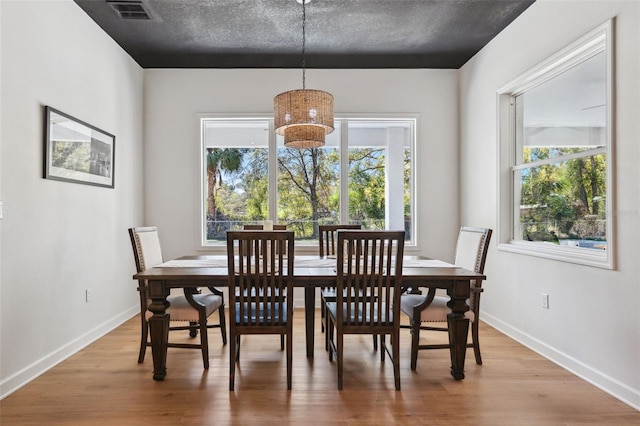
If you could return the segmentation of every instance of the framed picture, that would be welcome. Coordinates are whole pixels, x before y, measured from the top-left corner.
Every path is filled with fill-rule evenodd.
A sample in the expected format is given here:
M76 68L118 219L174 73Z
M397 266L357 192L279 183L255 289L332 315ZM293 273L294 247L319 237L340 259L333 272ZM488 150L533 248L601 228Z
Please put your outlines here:
M91 185L114 188L115 136L100 129L59 111L49 106L45 105L44 178Z

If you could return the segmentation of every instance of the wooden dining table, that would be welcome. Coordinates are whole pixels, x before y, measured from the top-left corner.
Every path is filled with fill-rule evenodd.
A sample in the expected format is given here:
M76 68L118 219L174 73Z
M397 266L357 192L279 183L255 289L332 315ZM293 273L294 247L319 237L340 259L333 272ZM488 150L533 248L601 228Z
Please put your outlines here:
M137 280L147 280L149 295L151 302L147 310L153 313L149 320L151 342L153 361L153 380L163 380L166 375L166 369L169 317L165 310L169 305L167 298L172 288L194 289L207 286L228 287L227 255L193 255L178 258L136 274L132 277ZM486 276L439 260L418 256L405 255L403 259L402 287L407 288L444 288L450 298L448 305L451 311L448 315L448 322L451 364L451 374L455 380L464 379L464 369L469 321L465 314L469 308L466 301L470 296L470 280L484 280ZM336 286L336 259L296 255L294 259L294 286L304 288L305 309L306 356L312 359L314 350L315 296L317 287Z

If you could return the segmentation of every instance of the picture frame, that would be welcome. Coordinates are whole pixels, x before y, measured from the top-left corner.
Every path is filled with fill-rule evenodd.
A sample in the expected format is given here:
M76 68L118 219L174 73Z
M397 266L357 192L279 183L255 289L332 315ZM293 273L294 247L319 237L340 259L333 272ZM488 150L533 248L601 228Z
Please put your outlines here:
M114 188L115 136L98 128L49 106L44 107L44 167L43 178L82 184Z

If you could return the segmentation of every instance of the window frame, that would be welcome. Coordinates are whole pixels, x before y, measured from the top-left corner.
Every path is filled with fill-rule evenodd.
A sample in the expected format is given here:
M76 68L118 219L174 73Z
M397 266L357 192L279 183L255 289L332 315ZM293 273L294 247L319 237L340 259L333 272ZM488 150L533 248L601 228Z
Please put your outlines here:
M614 178L614 131L613 127L615 114L614 93L614 22L612 18L505 85L497 91L498 145L498 195L497 248L504 251L608 269L615 269L615 230L614 197L615 193ZM607 250L600 250L547 244L543 242L518 240L514 239L514 233L516 217L514 204L516 198L513 171L519 167L516 157L516 134L515 97L548 81L576 65L594 56L603 51L606 56L606 100L607 104L606 119L606 191L606 220Z
M349 147L348 130L349 121L392 121L402 120L411 122L412 134L410 139L411 159L410 181L411 201L411 240L407 241L405 245L409 249L418 247L418 226L416 219L416 210L418 199L418 191L416 179L417 138L418 132L419 114L411 113L392 113L388 114L334 114L334 120L339 121L340 143L340 217L341 223L348 223L349 218L348 203L348 197L343 197L342 194L348 194L349 161L347 155ZM274 127L272 114L210 113L212 114L197 114L199 156L198 177L200 184L198 190L199 208L197 213L199 222L197 239L202 250L218 250L222 245L207 243L205 228L205 207L206 201L204 194L207 185L206 174L202 172L205 159L205 147L204 132L206 120L234 121L267 121L269 126L268 146L269 152L269 170L268 174L269 184L269 219L275 221L277 217L277 138ZM296 242L297 246L301 248L303 252L310 248L316 251L317 245Z

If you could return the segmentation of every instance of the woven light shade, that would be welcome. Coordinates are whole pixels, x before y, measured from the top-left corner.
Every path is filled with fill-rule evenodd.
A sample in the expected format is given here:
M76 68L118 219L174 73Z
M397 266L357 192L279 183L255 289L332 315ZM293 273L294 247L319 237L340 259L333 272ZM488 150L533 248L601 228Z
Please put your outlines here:
M325 143L325 130L322 126L304 125L299 125L297 126L292 126L285 129L284 134L284 143L287 148L317 148L323 146Z
M274 123L277 135L285 135L285 130L292 127L310 125L324 129L324 134L330 133L334 130L333 109L333 96L329 93L321 90L303 89L284 92L278 95L274 99ZM324 145L324 137L322 142Z
M277 95L274 99L274 124L276 133L285 137L285 147L298 148L316 148L325 145L325 135L334 131L333 106L333 97L330 93L320 90L306 89L305 35L306 13L305 4L311 0L297 0L302 6L302 89L288 91Z

